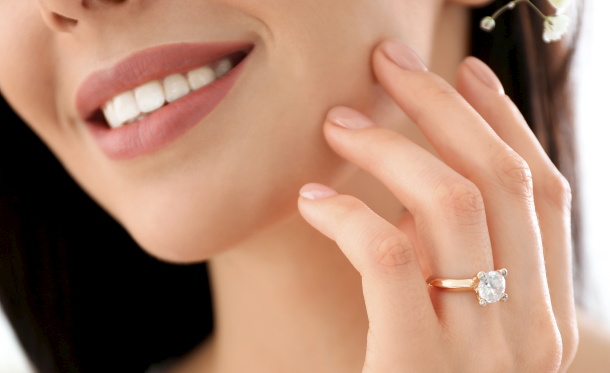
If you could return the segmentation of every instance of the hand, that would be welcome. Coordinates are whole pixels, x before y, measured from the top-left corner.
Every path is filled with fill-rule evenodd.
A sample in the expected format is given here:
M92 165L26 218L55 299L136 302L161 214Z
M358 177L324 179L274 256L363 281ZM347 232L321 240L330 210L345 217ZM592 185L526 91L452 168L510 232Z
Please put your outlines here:
M324 133L331 147L343 157L371 173L386 185L409 211L398 228L381 218L352 196L340 195L321 184L308 184L301 189L299 208L304 218L319 231L335 241L361 275L369 322L364 372L557 372L566 370L573 359L578 339L571 281L570 192L568 184L546 155L515 106L503 92L499 81L486 65L470 57L458 69L458 92L441 78L428 71L411 50L398 41L388 39L373 52L373 68L381 85L420 129L440 156L442 161L402 135L376 125L364 115L346 107L332 108L324 125ZM507 285L508 301L481 307L474 293L453 293L431 287L425 282L428 276L450 278L472 278L480 271L490 270L508 268Z

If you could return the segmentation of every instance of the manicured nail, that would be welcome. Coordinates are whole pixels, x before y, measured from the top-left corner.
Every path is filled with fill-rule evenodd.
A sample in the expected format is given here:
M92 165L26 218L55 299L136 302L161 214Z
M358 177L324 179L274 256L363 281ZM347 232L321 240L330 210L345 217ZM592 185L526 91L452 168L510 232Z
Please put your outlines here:
M424 63L414 51L403 43L395 39L390 39L383 42L380 47L381 51L385 54L386 57L402 68L411 71L428 71L428 70Z
M476 77L485 85L495 91L499 92L500 94L504 94L504 89L499 79L493 71L483 62L477 58L473 57L467 57L464 63L473 74Z
M332 123L339 126L349 129L361 129L373 126L376 124L373 121L364 115L357 111L348 107L338 106L340 107L335 107L330 110L327 115L327 119Z
M337 195L337 192L330 188L324 185L315 183L310 183L305 185L301 188L299 193L301 197L311 200L316 200L332 196Z

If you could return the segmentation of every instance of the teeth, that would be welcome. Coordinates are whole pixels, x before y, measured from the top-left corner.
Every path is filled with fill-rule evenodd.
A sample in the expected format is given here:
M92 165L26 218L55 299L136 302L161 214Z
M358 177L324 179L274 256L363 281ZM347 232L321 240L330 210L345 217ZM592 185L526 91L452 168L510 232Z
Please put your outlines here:
M167 102L172 102L186 95L190 92L189 84L187 80L183 75L179 74L175 74L169 76L165 78L163 82L163 86L165 94L165 98Z
M106 119L108 123L111 128L116 128L120 126L121 122L116 114L112 101L110 101L104 105L103 112Z
M114 129L139 120L164 106L166 102L171 103L187 95L191 92L199 89L215 81L233 68L232 62L226 57L216 63L214 67L204 66L183 74L173 74L162 79L149 82L138 87L131 91L124 92L111 99L103 106L102 111L109 126Z
M121 94L115 97L112 101L115 111L115 113L119 122L127 122L136 118L140 115L140 114L134 94L132 91L128 91Z
M139 111L142 113L149 113L153 111L158 109L164 105L165 101L165 96L162 85L159 81L154 81L143 85L139 87L134 90L135 97Z
M226 74L226 73L232 69L232 62L227 58L222 58L224 59L220 60L215 70L216 76L219 78Z
M216 75L213 69L209 66L205 66L189 72L188 72L187 76L190 87L192 90L196 90L216 80Z

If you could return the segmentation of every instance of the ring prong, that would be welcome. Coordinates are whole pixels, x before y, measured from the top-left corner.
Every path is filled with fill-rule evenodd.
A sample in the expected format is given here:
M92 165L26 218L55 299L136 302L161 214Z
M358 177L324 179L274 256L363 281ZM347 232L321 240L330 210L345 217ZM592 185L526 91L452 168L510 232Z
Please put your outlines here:
M483 271L479 272L478 271L477 277L481 280L485 278L485 272L481 272Z
M503 292L501 299L503 301L507 301L508 297L508 294L504 293Z
M508 273L507 269L504 268L499 271L501 275L505 277L507 276L507 271Z
M485 306L487 305L487 301L483 300L485 299L481 299L480 298L479 303L481 306Z

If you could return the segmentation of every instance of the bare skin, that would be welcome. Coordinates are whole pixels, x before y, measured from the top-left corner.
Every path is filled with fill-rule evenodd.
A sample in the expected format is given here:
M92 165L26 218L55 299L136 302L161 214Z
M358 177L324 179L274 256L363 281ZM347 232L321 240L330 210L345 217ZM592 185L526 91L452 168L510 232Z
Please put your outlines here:
M610 367L610 357L608 353L610 350L610 335L609 328L601 325L599 321L586 315L587 314L583 311L578 314L578 321L580 340L577 352L574 360L568 371L574 373L588 372L595 373L602 373L607 371Z
M181 1L179 6L167 1L88 2L88 6L56 0L25 1L11 0L0 3L0 50L11 50L13 58L0 60L0 87L4 95L55 153L83 188L114 216L149 253L165 260L181 262L210 259L217 324L213 337L175 368L177 372L263 372L516 371L567 372L579 342L570 280L569 233L569 189L499 85L478 62L464 59L467 42L468 6L485 4L485 0L291 1ZM74 107L74 92L88 73L113 64L136 50L164 43L229 40L249 40L257 45L248 69L221 105L197 126L165 148L130 161L116 162L105 157L84 131ZM424 280L428 275L461 278L503 267L508 268L509 302L480 307L474 294L451 294L428 289ZM390 45L395 50L414 50L420 63L404 69L387 58ZM475 351L491 346L497 351L482 359ZM346 129L350 118L361 124L359 129Z

